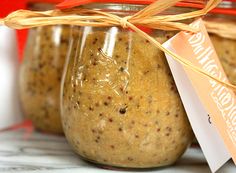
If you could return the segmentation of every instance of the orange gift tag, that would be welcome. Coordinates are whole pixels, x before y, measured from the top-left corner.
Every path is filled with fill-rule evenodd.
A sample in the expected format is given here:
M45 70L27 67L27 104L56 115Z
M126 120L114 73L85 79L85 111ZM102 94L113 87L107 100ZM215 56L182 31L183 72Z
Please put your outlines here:
M175 63L173 59L167 56L168 61L177 85L181 97L193 129L211 168L213 172L223 165L230 157L236 162L236 97L234 92L213 80L203 76L192 70ZM209 74L223 81L228 82L228 80L225 74L203 23L201 19L199 19L191 24L191 26L200 30L198 33L194 34L186 32L181 32L166 42L164 46L203 70Z

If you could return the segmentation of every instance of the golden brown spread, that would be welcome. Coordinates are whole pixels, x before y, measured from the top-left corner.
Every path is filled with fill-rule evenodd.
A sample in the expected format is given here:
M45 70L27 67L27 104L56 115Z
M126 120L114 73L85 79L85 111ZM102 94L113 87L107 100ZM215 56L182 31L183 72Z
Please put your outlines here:
M214 34L210 34L210 38L214 46L218 56L220 60L224 70L229 80L232 84L236 85L236 40L222 37Z
M31 120L36 128L45 132L63 133L60 117L59 94L60 96L60 83L65 60L68 47L69 38L70 34L70 26L49 26L47 27L40 27L36 29L31 29L29 33L28 39L27 46L25 51L24 60L21 67L20 78L20 90L21 102L25 116Z
M232 84L236 85L236 56L235 58L236 50L236 32L235 28L236 26L235 17L229 16L212 16L208 15L210 16L204 18L204 22L208 32L209 32L210 38L216 50L218 56L222 64L224 70L229 80Z
M144 168L168 165L174 163L183 153L192 140L192 131L178 93L168 65L163 53L146 40L133 32L117 31L114 27L104 31L100 31L85 29L81 37L77 28L74 29L73 43L64 83L62 105L62 120L66 137L76 152L84 158L97 163L122 167ZM158 41L163 42L172 35L165 32L159 32L156 37Z

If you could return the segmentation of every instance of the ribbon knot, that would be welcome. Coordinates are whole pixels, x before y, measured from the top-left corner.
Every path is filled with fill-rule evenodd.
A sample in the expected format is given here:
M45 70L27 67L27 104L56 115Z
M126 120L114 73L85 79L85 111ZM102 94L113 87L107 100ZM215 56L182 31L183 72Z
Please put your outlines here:
M125 28L129 27L127 26L128 20L132 17L130 16L124 16L126 17L122 17L120 20L120 23L121 27Z

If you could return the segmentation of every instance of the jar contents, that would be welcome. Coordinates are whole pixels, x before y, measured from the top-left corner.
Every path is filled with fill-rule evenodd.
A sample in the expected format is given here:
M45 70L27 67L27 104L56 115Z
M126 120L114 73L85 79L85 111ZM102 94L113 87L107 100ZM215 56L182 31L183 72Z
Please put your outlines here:
M146 168L162 166L172 164L182 155L192 140L193 134L165 57L163 53L155 47L147 40L144 39L134 32L121 29L114 27L104 29L85 27L81 34L76 27L73 30L73 44L70 53L70 57L63 82L62 119L65 134L69 142L77 153L87 160L97 163L114 166L132 168ZM162 43L172 36L171 32L157 31L156 39Z
M59 104L60 88L60 84L65 60L68 46L70 34L70 26L48 26L46 27L40 27L35 29L31 29L29 33L27 45L25 52L23 64L21 65L20 82L20 91L21 101L24 113L26 117L32 120L34 126L39 130L46 132L59 133L63 133L60 117L60 108Z
M214 46L218 56L220 60L226 74L229 80L232 84L236 85L236 40L219 36L215 34L210 34L210 38Z
M204 23L206 27L209 34L211 40L224 70L229 80L232 84L236 85L236 56L235 58L236 50L236 34L234 29L236 26L235 17L228 15L230 16L224 15L210 15L210 14L204 18Z

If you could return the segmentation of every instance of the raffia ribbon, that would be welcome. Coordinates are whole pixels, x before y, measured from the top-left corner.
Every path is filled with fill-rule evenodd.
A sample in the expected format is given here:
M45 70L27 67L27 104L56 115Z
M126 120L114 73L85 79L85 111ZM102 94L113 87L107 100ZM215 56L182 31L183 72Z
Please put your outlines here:
M18 29L22 29L42 26L51 25L64 24L69 25L88 26L99 27L116 26L120 26L124 28L130 28L149 41L158 48L170 56L183 65L198 73L211 79L216 81L226 87L232 89L236 92L236 86L229 83L223 81L211 75L204 71L200 68L195 66L190 62L167 49L162 46L159 42L149 35L138 28L136 25L139 25L154 29L169 30L179 30L193 32L197 32L197 30L193 28L186 24L179 22L180 21L197 17L205 15L209 11L217 6L222 0L209 0L205 7L202 9L191 12L173 15L156 15L173 6L181 0L158 0L148 6L147 7L131 16L122 17L106 12L95 10L86 9L80 8L75 8L63 10L59 10L57 9L48 11L40 12L24 10L19 10L12 13L5 18L0 20L0 24L5 25L11 28Z

